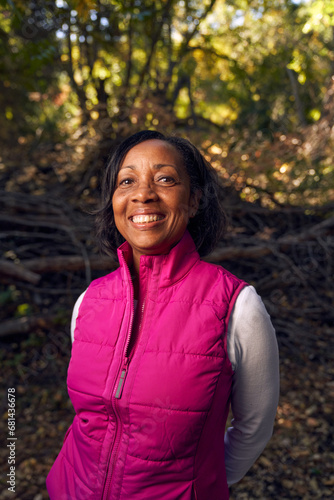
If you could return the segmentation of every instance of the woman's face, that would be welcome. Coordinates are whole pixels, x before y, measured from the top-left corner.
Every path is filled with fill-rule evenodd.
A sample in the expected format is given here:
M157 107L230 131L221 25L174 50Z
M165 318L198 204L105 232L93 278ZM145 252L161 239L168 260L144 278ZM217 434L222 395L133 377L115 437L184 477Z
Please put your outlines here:
M195 215L198 204L196 196L190 194L190 180L181 156L174 147L161 140L149 140L134 146L126 155L118 173L116 188L112 199L115 223L118 230L132 247L135 266L139 261L141 255L164 254L182 238L188 223L189 217Z

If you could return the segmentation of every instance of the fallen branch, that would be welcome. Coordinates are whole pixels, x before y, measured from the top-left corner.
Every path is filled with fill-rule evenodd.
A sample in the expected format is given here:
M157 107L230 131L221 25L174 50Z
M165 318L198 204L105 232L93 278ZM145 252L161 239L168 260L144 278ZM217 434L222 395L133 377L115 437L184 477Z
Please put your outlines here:
M8 277L13 278L20 281L26 281L35 285L40 281L41 276L23 266L9 261L4 259L0 259L0 277Z
M334 226L334 215L317 224L295 235L288 235L280 238L278 241L279 244L293 244L298 243L304 241L308 239L314 239L320 233Z
M69 231L73 231L73 229L65 218L57 218L48 216L35 216L30 218L8 215L4 214L0 214L0 222L1 224L5 223L10 224L12 227L19 226L17 227L24 226L36 228L36 227L60 230L67 232Z
M0 338L10 335L21 334L26 334L38 327L44 328L51 325L56 321L57 317L56 315L44 315L46 316L28 317L23 317L18 319L12 320L7 321L0 324Z
M42 273L49 272L74 271L85 269L86 265L85 259L81 256L55 256L57 257L40 258L21 261L25 268L31 271ZM90 268L96 270L108 270L112 271L118 267L117 263L109 257L102 257L94 256L89 258Z
M285 250L294 245L296 245L308 240L316 239L320 233L334 226L334 217L330 217L330 218L306 230L296 234L284 236L276 240L271 240L269 245L262 245L244 246L240 247L236 246L232 246L217 249L210 254L205 260L212 262L218 262L238 258L244 258L255 259L266 255L273 254L277 255L277 253L281 251L283 256Z
M227 260L241 258L258 258L273 252L269 246L261 246L239 247L232 247L227 247L222 249L218 249L212 252L205 260L214 263L219 262L223 260Z

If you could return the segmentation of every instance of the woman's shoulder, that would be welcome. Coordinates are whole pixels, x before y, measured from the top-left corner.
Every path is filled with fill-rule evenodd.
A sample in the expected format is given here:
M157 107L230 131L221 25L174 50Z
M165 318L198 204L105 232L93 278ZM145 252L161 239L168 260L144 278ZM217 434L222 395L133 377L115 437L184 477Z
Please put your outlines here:
M218 317L225 317L229 306L233 304L240 291L248 284L221 266L202 260L195 265L193 270L193 274L189 277L193 295L197 301L212 307Z
M118 288L121 289L122 282L123 280L121 274L120 268L117 269L107 274L92 281L89 285L86 291L86 297L94 296L96 293L101 294L104 290L106 291L110 288L114 290Z
M120 276L120 267L117 267L116 269L100 277L95 279L90 283L89 287L97 287L103 285L103 284L116 279Z
M237 286L240 285L244 286L249 284L243 280L232 273L219 264L215 264L201 259L198 264L199 266L199 272L204 276L208 276L212 281L212 285L217 285L218 287L221 282L226 283L230 282Z

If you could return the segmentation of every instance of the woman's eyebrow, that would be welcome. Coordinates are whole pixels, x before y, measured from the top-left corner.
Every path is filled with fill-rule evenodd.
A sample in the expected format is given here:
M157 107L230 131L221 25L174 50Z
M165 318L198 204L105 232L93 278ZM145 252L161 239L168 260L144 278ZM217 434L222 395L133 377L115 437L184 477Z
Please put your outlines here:
M137 167L131 165L127 165L125 166L121 166L119 170L120 171L124 169L129 168L133 170Z
M171 167L175 169L178 173L178 169L176 165L172 164L165 164L160 163L158 164L153 165L154 170L155 169L158 170L164 167ZM134 170L135 170L138 168L134 165L125 165L127 166L123 166L119 169L122 170L128 168Z
M164 167L171 167L175 169L177 172L178 170L178 169L176 165L172 164L155 164L157 165L153 165L153 168L157 170L158 170Z

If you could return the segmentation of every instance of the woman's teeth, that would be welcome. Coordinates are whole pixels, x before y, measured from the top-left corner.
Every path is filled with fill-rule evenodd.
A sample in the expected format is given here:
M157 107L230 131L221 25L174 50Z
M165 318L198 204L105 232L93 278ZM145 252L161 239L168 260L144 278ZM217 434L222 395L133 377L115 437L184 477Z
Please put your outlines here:
M153 215L142 215L134 216L132 217L132 221L135 223L145 223L161 220L165 217L161 215L151 214Z

